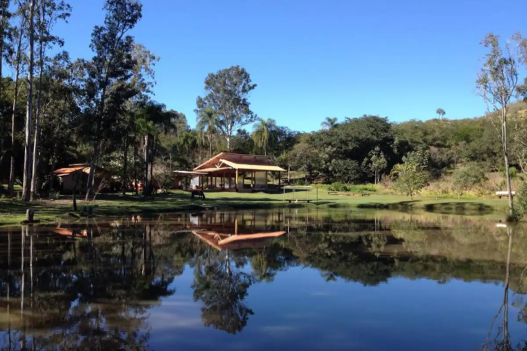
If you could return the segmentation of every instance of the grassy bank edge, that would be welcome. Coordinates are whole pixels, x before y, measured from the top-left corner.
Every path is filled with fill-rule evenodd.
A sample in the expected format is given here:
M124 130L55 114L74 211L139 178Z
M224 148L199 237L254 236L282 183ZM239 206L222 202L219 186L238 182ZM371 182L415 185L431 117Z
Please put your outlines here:
M82 209L86 206L94 206L94 217L117 217L137 214L186 212L210 210L237 210L260 209L289 208L316 208L324 205L330 208L349 208L389 210L411 212L425 212L443 214L478 215L493 213L498 218L505 214L506 202L495 199L453 199L420 197L412 200L406 197L382 194L365 197L341 198L322 194L318 202L308 204L303 202L295 203L284 202L281 194L275 194L257 193L253 194L227 193L207 193L207 200L191 200L187 192L174 192L159 196L153 201L144 201L142 197L113 195L102 197L93 202L78 201L79 212L73 213L71 200L64 200L56 201L46 200L29 203L8 199L0 199L0 226L16 225L25 220L25 213L28 208L35 209L35 219L44 224L72 221L88 216Z

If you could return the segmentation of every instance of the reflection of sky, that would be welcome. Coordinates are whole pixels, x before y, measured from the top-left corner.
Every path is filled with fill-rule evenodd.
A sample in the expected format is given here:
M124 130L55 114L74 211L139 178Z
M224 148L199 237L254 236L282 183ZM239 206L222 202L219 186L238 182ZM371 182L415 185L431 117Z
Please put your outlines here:
M455 280L442 284L429 280L415 280L396 278L375 287L365 287L358 283L348 283L341 280L326 283L317 270L296 268L283 272L279 272L272 283L256 283L250 287L246 303L254 312L243 331L236 335L204 327L201 321L200 303L193 303L191 284L193 280L193 270L187 268L182 276L177 278L173 284L176 289L176 294L164 300L162 306L152 308L149 322L152 328L150 343L153 350L208 350L212 349L233 350L479 350L486 339L492 320L500 307L503 296L503 286L490 283L467 283ZM509 327L514 343L527 339L527 325L517 322L517 309L511 307L509 317Z

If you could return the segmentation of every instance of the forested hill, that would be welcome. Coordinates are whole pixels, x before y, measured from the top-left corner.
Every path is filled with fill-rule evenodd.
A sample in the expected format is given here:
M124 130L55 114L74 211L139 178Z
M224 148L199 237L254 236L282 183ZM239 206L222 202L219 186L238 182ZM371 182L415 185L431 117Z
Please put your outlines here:
M301 135L290 153L289 161L295 168L304 170L310 180L322 178L330 182L366 182L375 180L375 173L389 174L393 166L403 161L403 157L410 158L428 170L432 177L440 177L444 172L468 163L477 163L480 168L488 171L497 170L502 163L501 146L498 117L493 114L489 116L452 120L438 118L426 121L413 120L401 123L389 123L387 119L374 116L364 116L360 118L348 118L341 122L327 123L325 130ZM509 123L511 165L519 168L523 166L526 152L523 143L526 136L526 123L527 103L519 102L510 106Z

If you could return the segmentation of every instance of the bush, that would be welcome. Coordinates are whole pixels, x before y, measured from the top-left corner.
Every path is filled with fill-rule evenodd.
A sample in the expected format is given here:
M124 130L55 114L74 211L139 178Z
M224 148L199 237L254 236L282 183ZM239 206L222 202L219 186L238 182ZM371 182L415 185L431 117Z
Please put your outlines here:
M524 183L517 194L516 199L514 218L514 219L519 220L523 218L527 213L527 183Z
M350 186L350 191L352 191L358 193L373 192L377 192L377 188L371 185L356 185L354 186Z
M350 187L346 184L338 182L331 184L328 186L328 190L331 191L347 192L350 191Z
M372 185L353 185L345 184L340 182L336 182L336 183L331 184L328 186L328 190L330 191L347 192L359 193L372 192L377 192L377 188L376 188Z
M456 169L453 173L452 178L452 182L454 186L458 193L458 200L463 192L464 191L468 191L481 184L486 180L486 176L484 171L481 166L474 164L470 164L462 168Z
M404 163L395 165L392 170L391 175L396 179L393 185L393 189L397 192L411 197L411 198L427 185L427 178L423 171L421 170L419 165L415 163L406 162Z

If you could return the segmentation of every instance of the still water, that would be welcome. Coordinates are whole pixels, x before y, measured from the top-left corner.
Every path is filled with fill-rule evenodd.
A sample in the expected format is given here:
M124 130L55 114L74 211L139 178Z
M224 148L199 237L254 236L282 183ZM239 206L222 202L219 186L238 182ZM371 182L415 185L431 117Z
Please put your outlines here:
M16 227L0 229L0 350L411 350L523 350L527 335L527 230L522 227L512 227L477 217L446 216L383 212L359 212L342 209L282 209L278 210L165 214L146 218L137 216L108 221L92 219L49 227Z

